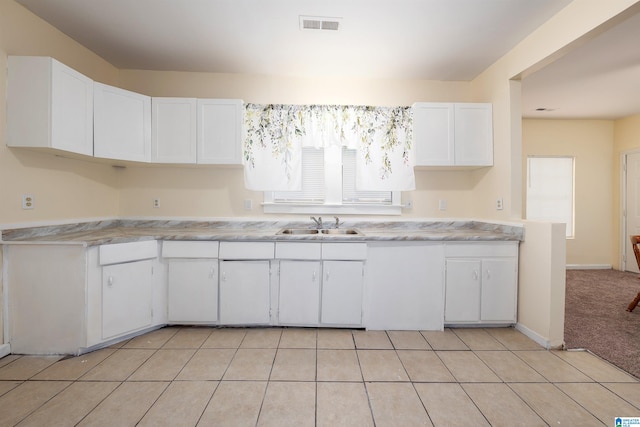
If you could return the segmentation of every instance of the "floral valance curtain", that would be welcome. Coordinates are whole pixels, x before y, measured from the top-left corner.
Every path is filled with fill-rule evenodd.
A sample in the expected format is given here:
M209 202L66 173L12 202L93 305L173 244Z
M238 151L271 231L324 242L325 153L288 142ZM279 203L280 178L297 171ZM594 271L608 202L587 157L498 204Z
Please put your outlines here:
M415 189L412 146L412 111L410 107L378 107L362 106L245 104L244 144L245 182L247 189L262 191L295 191L301 189L302 164L301 159L302 147L322 148L336 146L357 150L356 177L356 189L361 190L372 190L395 191Z

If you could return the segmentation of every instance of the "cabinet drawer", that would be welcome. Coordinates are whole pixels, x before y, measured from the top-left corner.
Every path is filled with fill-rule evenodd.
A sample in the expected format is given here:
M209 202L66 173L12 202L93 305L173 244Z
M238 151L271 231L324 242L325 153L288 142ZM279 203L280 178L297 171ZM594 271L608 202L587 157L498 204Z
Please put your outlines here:
M308 260L319 260L321 257L321 243L300 243L276 242L275 251L275 257L281 259Z
M239 260L264 259L274 259L274 242L220 242L219 258L224 259L231 260L235 259Z
M163 258L218 258L219 248L219 243L210 241L164 241L162 247L162 254Z
M445 257L480 257L484 258L489 257L514 257L518 255L518 242L511 241L507 242L487 242L477 243L473 242L463 243L445 243Z
M157 243L155 240L144 241L104 245L99 246L99 264L104 265L129 262L147 259L156 258L158 254L158 248Z
M322 243L322 259L335 260L365 260L367 253L367 243Z

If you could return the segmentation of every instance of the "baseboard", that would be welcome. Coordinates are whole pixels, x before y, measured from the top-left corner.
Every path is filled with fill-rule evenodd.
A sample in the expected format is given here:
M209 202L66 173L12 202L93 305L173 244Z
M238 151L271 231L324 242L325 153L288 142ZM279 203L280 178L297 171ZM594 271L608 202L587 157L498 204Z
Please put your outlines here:
M564 341L560 342L551 342L546 338L540 335L536 332L521 324L520 322L515 325L515 329L519 331L543 347L547 349L560 349L564 348Z
M567 264L566 267L567 270L584 269L611 269L613 268L611 264Z
M0 344L0 358L4 357L10 354L11 354L10 345L11 344Z

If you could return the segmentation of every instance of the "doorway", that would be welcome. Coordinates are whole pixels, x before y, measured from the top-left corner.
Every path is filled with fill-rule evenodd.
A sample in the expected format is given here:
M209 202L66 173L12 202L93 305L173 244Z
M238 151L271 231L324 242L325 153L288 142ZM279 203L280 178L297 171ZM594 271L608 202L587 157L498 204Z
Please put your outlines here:
M623 224L621 241L623 265L623 270L640 273L629 238L630 235L640 235L640 151L624 153L623 162L623 186L624 184L622 219Z

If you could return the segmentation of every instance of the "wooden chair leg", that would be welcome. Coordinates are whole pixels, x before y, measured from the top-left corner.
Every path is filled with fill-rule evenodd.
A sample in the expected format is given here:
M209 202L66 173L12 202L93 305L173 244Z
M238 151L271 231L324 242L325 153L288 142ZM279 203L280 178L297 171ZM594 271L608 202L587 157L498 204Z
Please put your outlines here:
M632 302L629 304L626 310L626 311L631 312L633 311L636 306L640 303L640 292L639 292Z

